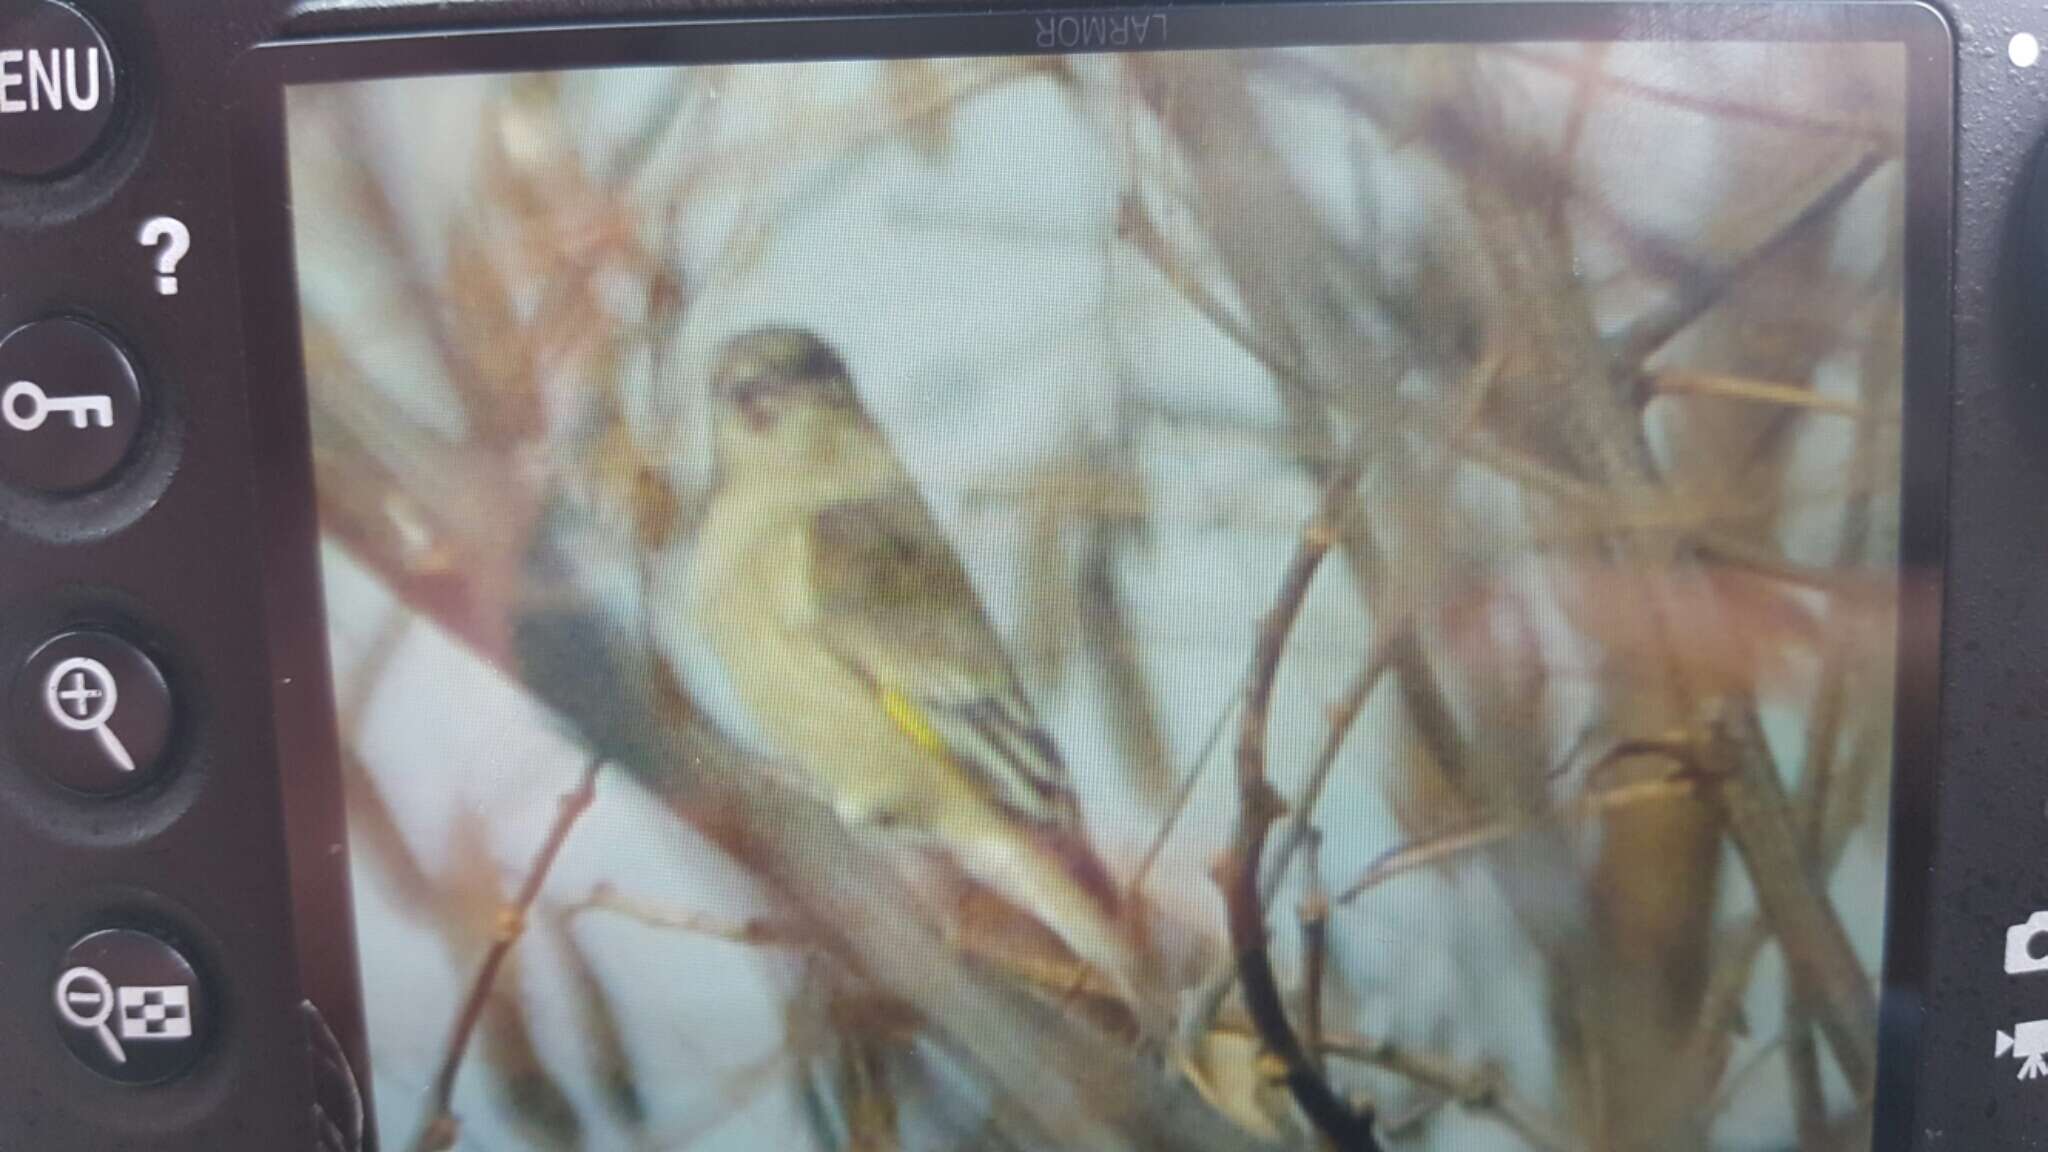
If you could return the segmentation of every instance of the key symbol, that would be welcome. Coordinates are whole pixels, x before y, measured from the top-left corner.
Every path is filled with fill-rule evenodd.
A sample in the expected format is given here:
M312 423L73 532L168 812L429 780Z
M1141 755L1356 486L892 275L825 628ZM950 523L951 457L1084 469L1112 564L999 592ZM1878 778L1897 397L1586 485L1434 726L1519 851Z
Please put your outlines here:
M113 428L113 403L111 397L103 395L52 397L32 381L16 381L0 397L0 418L17 431L32 432L42 427L53 412L68 414L73 428L83 430L95 425L101 428Z

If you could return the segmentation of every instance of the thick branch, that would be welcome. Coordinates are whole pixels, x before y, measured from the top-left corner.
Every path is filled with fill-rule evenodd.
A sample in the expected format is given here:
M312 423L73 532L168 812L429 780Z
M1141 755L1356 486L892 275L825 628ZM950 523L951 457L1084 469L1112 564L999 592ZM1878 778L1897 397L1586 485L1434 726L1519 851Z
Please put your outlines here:
M1324 986L1328 964L1330 904L1321 873L1320 834L1311 828L1305 843L1308 890L1297 912L1301 927L1303 954L1303 1024L1304 1046L1320 1068L1323 1051Z

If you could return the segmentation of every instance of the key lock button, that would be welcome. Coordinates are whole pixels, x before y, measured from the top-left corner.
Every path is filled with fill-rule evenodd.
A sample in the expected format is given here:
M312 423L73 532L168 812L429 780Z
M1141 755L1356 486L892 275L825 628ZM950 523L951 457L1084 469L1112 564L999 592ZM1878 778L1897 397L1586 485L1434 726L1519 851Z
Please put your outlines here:
M0 482L41 494L62 496L84 492L107 484L129 458L139 435L144 416L140 383L129 358L109 336L83 320L60 318L29 323L0 340Z

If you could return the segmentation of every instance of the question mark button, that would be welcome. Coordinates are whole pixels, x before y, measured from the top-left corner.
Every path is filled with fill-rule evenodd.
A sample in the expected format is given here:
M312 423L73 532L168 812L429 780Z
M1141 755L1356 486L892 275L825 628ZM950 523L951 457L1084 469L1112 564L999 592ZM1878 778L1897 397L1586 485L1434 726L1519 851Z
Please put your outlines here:
M101 487L113 478L135 451L146 416L141 384L129 356L106 331L86 321L68 317L32 322L0 339L0 485L47 494L73 494Z
M179 292L178 267L191 249L191 236L189 228L178 218L167 216L158 216L145 221L138 230L137 239L141 246L155 251L156 291L163 296L175 296Z

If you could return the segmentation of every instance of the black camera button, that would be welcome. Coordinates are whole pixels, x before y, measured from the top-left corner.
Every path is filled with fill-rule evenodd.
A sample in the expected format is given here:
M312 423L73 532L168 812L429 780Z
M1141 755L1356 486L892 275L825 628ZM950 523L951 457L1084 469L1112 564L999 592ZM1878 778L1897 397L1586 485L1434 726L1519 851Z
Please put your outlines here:
M174 703L168 683L156 664L136 646L110 632L82 630L60 634L38 648L21 670L13 684L9 717L16 747L27 762L64 787L90 796L120 796L144 787L163 773L174 720Z
M79 11L56 0L0 0L0 173L29 179L58 176L88 159L112 120L117 69L111 51L96 27Z
M52 986L51 1007L65 1045L83 1064L105 1078L129 1085L159 1084L187 1072L205 1049L211 1027L210 1006L198 973L182 953L154 935L127 929L111 929L91 933L67 950Z
M91 324L69 317L27 323L0 340L0 481L45 494L60 495L90 490L107 482L127 460L139 436L144 416L141 386L130 358L112 339Z

